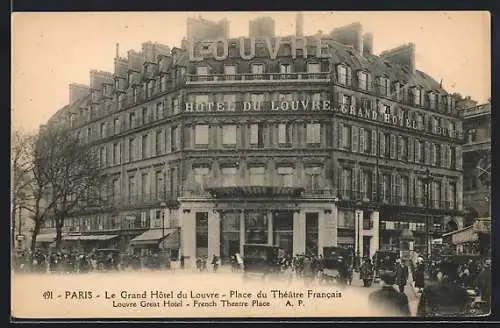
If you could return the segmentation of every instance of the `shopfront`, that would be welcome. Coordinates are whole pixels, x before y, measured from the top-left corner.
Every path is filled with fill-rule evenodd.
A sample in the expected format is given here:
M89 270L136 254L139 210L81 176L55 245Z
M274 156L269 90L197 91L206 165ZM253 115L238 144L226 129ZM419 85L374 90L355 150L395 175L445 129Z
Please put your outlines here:
M279 246L284 254L321 254L323 246L337 246L336 208L333 199L316 198L305 199L296 194L294 189L276 190L267 197L262 197L268 194L270 190L240 190L239 197L234 197L235 193L227 188L220 188L209 198L181 198L181 223L182 253L188 261L205 256L210 258L214 255L218 256L225 262L237 253L244 256L243 245L248 244Z

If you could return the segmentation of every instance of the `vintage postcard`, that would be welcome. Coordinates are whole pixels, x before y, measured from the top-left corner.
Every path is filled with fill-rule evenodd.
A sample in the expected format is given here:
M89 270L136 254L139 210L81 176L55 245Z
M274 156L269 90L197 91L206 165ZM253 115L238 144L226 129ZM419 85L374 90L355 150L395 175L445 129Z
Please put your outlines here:
M142 318L359 317L387 316L408 317L471 317L489 314L491 289L491 195L490 14L478 11L416 12L96 12L52 13L16 12L12 15L13 81L11 172L12 317L19 319L76 318Z

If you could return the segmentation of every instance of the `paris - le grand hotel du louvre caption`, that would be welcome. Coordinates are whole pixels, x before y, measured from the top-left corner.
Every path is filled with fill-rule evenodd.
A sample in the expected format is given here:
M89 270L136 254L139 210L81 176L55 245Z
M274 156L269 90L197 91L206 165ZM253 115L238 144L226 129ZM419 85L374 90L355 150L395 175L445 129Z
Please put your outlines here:
M250 22L250 36L230 39L228 21L212 22L193 18L188 20L188 36L178 48L145 41L140 52L129 50L126 58L120 56L118 43L113 73L94 70L90 71L90 86L70 84L70 104L58 111L47 124L68 124L83 141L92 143L98 153L103 176L107 178L106 201L98 207L87 207L66 222L63 241L79 240L80 248L116 247L126 250L156 247L171 249L174 257L183 255L188 262L200 256L218 255L224 260L238 252L243 255L243 244L279 245L285 253L319 253L325 245L354 247L363 256L372 256L376 250L398 246L401 229L410 229L415 236L414 249L426 251L426 222L431 222L430 231L436 235L463 227L462 200L462 161L461 146L462 122L457 112L458 101L441 87L440 83L415 67L415 45L411 43L373 55L373 35L362 32L362 26L357 23L335 29L327 35L303 36L301 21L297 21L296 35L275 37L273 19L265 18ZM55 230L52 222L48 221L38 239ZM430 184L424 182L429 171L433 179Z

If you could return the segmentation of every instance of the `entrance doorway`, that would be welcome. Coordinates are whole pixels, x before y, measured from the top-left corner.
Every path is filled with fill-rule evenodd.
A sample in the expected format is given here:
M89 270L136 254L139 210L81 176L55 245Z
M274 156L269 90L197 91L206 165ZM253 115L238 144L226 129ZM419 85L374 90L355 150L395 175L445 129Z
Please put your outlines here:
M283 251L285 255L293 256L293 213L288 211L280 211L274 213L273 218L273 242L274 246L280 247Z
M370 257L370 245L371 237L369 236L363 236L363 257Z
M221 213L220 228L220 254L221 260L225 263L229 261L231 257L237 253L240 253L240 214L237 212L227 212Z

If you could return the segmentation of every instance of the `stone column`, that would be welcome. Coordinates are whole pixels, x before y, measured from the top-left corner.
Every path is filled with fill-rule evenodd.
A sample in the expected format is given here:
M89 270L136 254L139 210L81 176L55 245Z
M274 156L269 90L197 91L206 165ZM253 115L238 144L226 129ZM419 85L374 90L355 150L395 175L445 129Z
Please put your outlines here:
M268 226L268 236L267 241L268 239L268 244L272 246L273 244L273 215L271 211L269 211L267 212Z
M457 208L459 211L463 210L463 176L461 175L457 184L456 185L457 203Z
M373 234L371 238L370 253L370 257L373 257L374 253L379 249L380 245L380 232L379 215L379 211L373 211L371 214L371 220L373 224Z
M358 250L361 257L363 256L363 235L364 237L363 230L363 211L361 210L356 210L354 211L355 219L355 251L357 254Z
M213 210L209 210L208 215L208 255L211 259L214 254L220 258L220 218L219 213Z
M326 235L328 232L326 228L326 223L325 225L326 217L325 210L321 210L318 214L318 255L323 254L323 247L328 245L326 243L327 236Z
M305 252L305 211L301 211L298 213L294 212L293 219L293 251L294 255L296 254Z
M244 210L241 210L240 215L240 255L243 256L244 256L244 252L245 236L245 215Z
M196 259L196 227L195 212L181 208L179 215L181 216L180 225L181 223L181 237L182 241L181 244L183 248L181 253L186 257L188 257L188 263L194 264Z
M338 207L334 204L332 204L331 209L332 211L330 215L326 217L326 222L329 228L328 229L329 244L326 245L329 246L338 246Z

